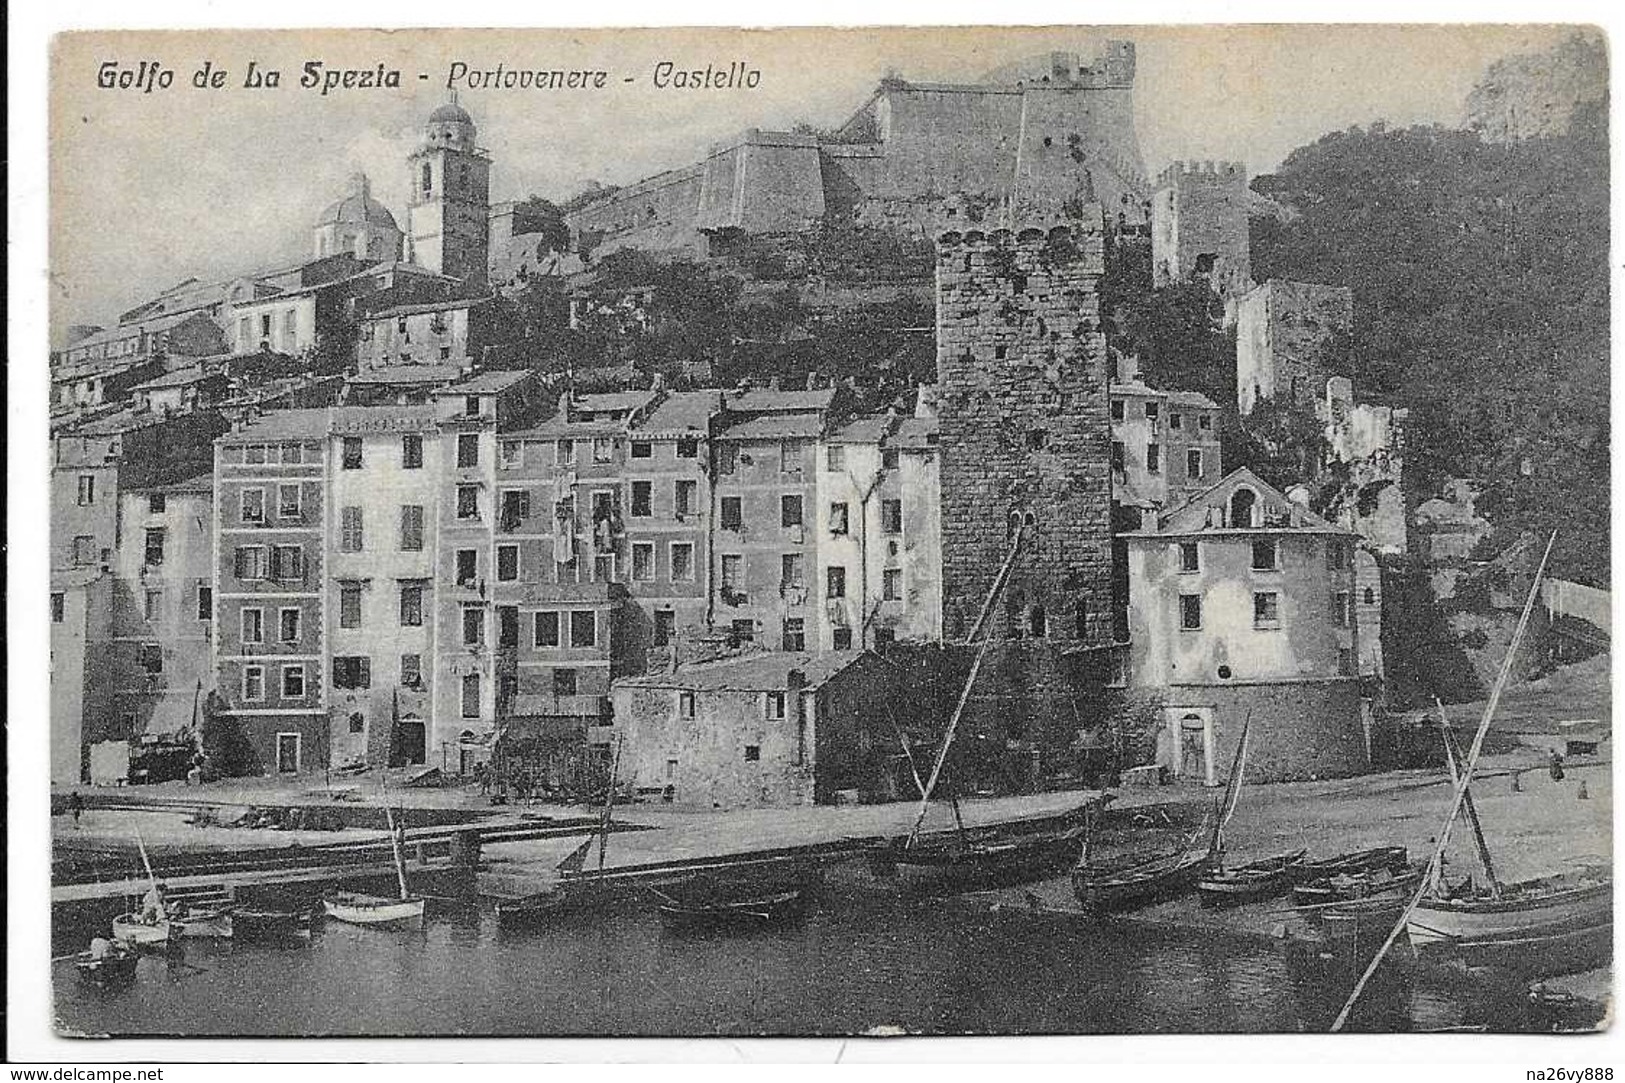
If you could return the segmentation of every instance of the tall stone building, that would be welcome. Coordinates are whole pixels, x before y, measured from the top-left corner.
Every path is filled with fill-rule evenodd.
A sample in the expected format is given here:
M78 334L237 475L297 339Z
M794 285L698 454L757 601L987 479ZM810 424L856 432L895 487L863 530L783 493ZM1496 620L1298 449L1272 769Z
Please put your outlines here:
M1180 281L1206 280L1217 295L1227 298L1238 297L1251 287L1251 280L1246 171L1241 162L1176 162L1160 174L1152 200L1152 252L1154 285L1161 287Z
M1107 351L1098 316L1105 238L1102 211L1096 205L1073 227L945 234L938 241L937 282L943 634L948 643L966 643L1020 529L1024 535L1002 603L990 617L993 645L969 707L980 728L1018 748L1052 725L1076 726L1078 705L1098 682L1112 636L1111 497Z
M1353 291L1348 287L1270 279L1241 297L1237 311L1237 392L1240 414L1249 415L1260 400L1271 399L1313 415L1329 378L1345 368L1353 327Z
M409 262L482 288L487 279L490 158L476 145L477 129L470 115L454 102L437 107L429 117L422 144L408 159L410 178L408 212Z

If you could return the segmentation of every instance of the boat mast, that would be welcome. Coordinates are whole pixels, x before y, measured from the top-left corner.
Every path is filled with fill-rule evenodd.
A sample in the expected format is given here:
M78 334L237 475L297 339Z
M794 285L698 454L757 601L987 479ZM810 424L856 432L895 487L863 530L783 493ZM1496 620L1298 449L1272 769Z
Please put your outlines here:
M1444 849L1448 843L1451 827L1465 803L1472 775L1490 724L1493 718L1530 618L1557 534L1553 530L1531 584L1529 593L1463 766L1454 785L1454 794L1449 813L1437 839L1423 881L1357 982L1331 1028L1332 1033L1341 1031L1364 988L1400 934L1406 929L1411 915L1437 876Z
M981 641L934 762L923 792L917 816L904 847L912 846L920 831L928 811L930 798L938 781L958 724L962 716L992 637L987 633L991 615L1008 582L1016 558L1021 548L1025 536L1026 526L1018 523L1011 547L979 614L968 641L974 643L980 635Z
M1501 898L1501 888L1485 838L1470 789L1466 793L1463 808L1472 831L1477 852L1488 881L1492 897ZM1436 696L1435 702L1439 712L1447 761L1453 783L1458 781L1461 773L1458 768L1460 753L1455 736L1445 715L1443 706Z
M408 888L404 865L404 858L400 840L397 834L395 824L391 810L386 800L384 807L391 843L394 862L398 880L400 898L403 902L409 898Z
M1234 811L1239 798L1250 739L1251 710L1246 716L1233 761L1223 803L1218 812L1209 846L1209 857L1222 857L1224 846L1224 828Z
M144 867L149 879L149 886L156 891L157 881L146 850L139 828L135 828L134 832L138 844L138 848ZM167 917L166 909L160 901L160 917Z
M598 875L603 876L608 835L610 827L616 779L622 750L624 746L624 733L617 738L616 752L611 765L611 774L608 781L607 792L599 826L598 851Z

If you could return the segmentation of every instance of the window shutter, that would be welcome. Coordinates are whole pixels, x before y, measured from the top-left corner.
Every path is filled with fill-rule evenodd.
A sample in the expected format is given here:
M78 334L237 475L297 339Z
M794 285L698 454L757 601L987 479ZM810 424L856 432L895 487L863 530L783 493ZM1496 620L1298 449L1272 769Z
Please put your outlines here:
M362 688L370 688L370 657L363 656L359 660L359 677L358 686Z

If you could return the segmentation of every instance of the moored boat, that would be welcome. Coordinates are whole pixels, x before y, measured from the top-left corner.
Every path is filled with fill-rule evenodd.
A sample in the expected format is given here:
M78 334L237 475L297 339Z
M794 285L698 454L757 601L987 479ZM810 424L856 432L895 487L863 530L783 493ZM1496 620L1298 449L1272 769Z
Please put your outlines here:
M1188 893L1212 866L1212 856L1204 850L1183 850L1151 859L1112 865L1081 864L1072 871L1071 880L1075 896L1085 909L1093 912L1132 909Z
M1398 872L1406 868L1408 861L1408 852L1405 846L1384 846L1346 853L1322 859L1305 860L1293 869L1293 883L1305 883L1325 879L1337 874L1385 868Z
M225 939L232 938L234 925L233 912L228 908L210 910L187 910L170 916L171 935L186 938L202 938Z
M134 950L114 944L101 953L86 951L74 956L74 965L80 979L88 984L104 987L125 984L134 980L139 956Z
M1612 958L1612 874L1606 869L1588 869L1503 885L1496 891L1478 887L1425 897L1415 906L1408 923L1409 936L1419 953L1449 952L1470 966L1497 966L1520 971L1537 971L1544 976L1581 971L1607 964Z
M771 892L747 891L737 894L724 890L713 890L698 894L673 895L665 891L651 889L661 901L658 909L661 922L669 928L688 928L714 926L762 925L790 919L804 914L805 894L799 889Z
M425 918L426 902L423 898L393 898L350 892L343 892L323 900L324 910L329 917L351 924L373 926L421 924Z
M1267 899L1286 892L1292 884L1295 869L1305 858L1306 850L1301 849L1290 853L1277 855L1230 868L1216 869L1201 877L1196 886L1203 906L1228 906Z
M1300 884L1292 889L1292 897L1295 904L1305 906L1391 895L1408 897L1416 891L1426 873L1425 867L1418 866L1395 870L1385 867L1338 873L1315 881Z
M938 838L918 839L910 846L905 839L888 840L872 856L872 865L886 875L894 875L914 886L945 891L964 890L984 886L1018 883L1041 879L1076 863L1081 852L1087 827L1069 814L1057 826L1004 835L989 832L978 837L955 834Z
M312 916L308 908L243 907L234 909L232 914L234 939L256 942L301 939L311 936Z
M166 919L159 919L155 921L145 921L139 912L131 912L114 918L111 926L113 940L137 947L157 947L167 943L171 935L171 923Z

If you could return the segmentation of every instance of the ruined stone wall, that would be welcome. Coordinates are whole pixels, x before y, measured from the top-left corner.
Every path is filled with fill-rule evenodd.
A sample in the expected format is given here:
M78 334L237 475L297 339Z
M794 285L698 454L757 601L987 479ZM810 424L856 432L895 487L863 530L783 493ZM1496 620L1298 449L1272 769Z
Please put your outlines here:
M1098 321L1099 281L1104 272L1104 227L1098 206L1076 227L943 235L939 240L937 270L938 392L941 439L943 633L948 642L965 641L1011 547L1011 519L1028 522L1025 541L991 630L995 645L973 698L971 716L1013 740L1026 740L1068 716L1089 685L1077 648L1111 643L1110 431L1105 340Z
M1353 326L1353 293L1348 287L1272 279L1243 296L1238 307L1237 389L1240 411L1247 415L1261 398L1289 402L1306 411L1314 411L1330 377L1343 367Z

